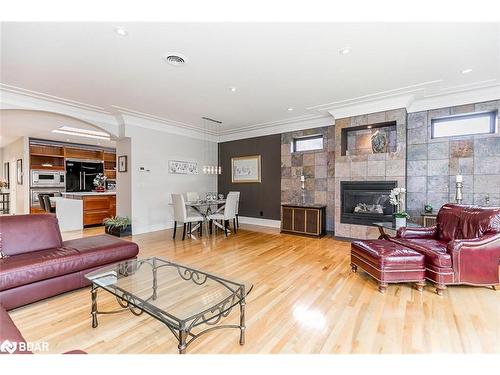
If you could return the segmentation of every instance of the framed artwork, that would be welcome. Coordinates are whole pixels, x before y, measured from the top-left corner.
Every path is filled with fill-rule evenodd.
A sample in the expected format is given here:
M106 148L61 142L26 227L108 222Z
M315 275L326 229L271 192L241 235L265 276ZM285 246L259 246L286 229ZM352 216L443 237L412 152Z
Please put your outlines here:
M3 178L7 183L7 189L10 188L10 163L8 162L4 162L3 169Z
M178 161L176 160L169 160L169 162L168 169L170 174L182 174L195 175L199 173L197 165L197 162Z
M22 185L23 183L23 170L22 159L17 159L16 166L17 185Z
M118 172L127 172L127 156L125 155L121 155L123 156L118 156Z
M261 155L254 155L256 156L235 157L231 159L232 173L232 183L261 183Z

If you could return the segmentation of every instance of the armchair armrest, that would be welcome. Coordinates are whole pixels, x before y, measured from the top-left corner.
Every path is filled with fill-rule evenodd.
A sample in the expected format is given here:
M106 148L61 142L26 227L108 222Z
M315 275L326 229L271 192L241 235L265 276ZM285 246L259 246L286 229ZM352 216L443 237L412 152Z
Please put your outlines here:
M450 241L447 246L447 252L451 255L455 282L477 285L499 285L499 275L498 268L500 256L500 233L491 233L479 238Z
M403 227L398 229L396 234L396 238L435 238L437 234L437 226L430 227L415 228L409 227Z
M496 250L500 255L500 233L494 233L492 234L488 234L482 237L471 239L457 240L453 240L448 243L447 248L447 253L452 254L460 251L473 250L489 250L487 249Z

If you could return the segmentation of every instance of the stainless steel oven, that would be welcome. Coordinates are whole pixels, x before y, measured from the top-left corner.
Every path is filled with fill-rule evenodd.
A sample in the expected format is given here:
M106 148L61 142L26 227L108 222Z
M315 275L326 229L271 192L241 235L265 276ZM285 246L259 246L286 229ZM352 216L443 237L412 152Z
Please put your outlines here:
M31 170L31 187L65 187L65 171L55 171L35 170Z
M40 203L38 195L41 194L47 194L51 197L60 197L61 193L65 191L66 190L62 188L60 189L31 189L31 207L40 208Z

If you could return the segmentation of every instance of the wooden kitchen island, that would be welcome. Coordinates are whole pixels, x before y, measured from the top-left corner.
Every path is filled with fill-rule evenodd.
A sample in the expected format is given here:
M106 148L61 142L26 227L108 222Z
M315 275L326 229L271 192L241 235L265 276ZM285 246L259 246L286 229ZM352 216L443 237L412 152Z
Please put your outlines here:
M77 199L83 201L83 226L98 225L102 225L103 219L117 215L116 214L116 192L108 191L110 192L74 192L62 193L63 197L70 199Z

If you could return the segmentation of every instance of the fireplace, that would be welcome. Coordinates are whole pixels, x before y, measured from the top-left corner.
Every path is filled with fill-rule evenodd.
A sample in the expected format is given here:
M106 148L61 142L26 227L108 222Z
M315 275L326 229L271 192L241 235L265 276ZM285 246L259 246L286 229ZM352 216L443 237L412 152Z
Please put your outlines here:
M390 191L397 186L397 181L340 181L341 195L341 215L340 219L341 223L364 225L372 226L376 222L392 222L393 218L394 209L389 200Z

